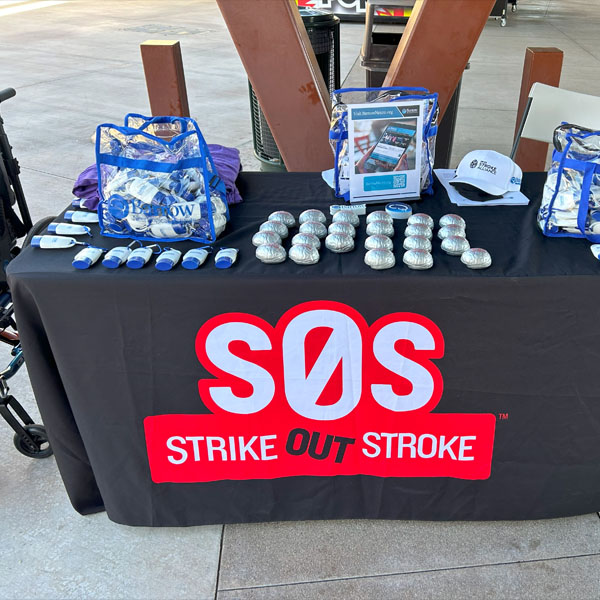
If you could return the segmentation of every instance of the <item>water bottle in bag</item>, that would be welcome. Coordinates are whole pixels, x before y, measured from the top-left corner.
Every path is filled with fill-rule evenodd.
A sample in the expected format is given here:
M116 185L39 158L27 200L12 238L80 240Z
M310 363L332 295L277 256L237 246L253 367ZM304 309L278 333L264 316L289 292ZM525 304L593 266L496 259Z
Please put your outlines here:
M127 192L145 204L156 206L167 206L175 201L171 197L166 195L148 181L138 177L129 181L127 185Z

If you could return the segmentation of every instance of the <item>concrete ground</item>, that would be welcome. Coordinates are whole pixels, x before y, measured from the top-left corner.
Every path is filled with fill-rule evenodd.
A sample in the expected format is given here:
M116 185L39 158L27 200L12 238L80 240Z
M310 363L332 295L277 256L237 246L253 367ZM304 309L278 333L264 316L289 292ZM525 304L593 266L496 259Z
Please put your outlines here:
M0 598L8 598L274 598L561 598L588 599L600 597L600 522L598 514L546 521L483 523L446 523L357 521L253 524L169 529L130 528L114 524L103 514L81 517L69 505L54 459L31 460L16 452L9 427L0 420L0 557ZM104 0L44 1L0 0L0 86L17 88L18 96L1 107L6 127L22 167L22 180L34 220L60 211L71 198L70 189L77 174L94 161L91 134L98 123L120 121L126 112L149 112L138 45L149 38L181 40L191 107L208 141L239 147L247 170L254 168L246 77L214 0ZM453 164L472 148L492 148L508 154L511 145L525 46L557 46L565 52L562 87L600 96L600 6L597 0L520 0L518 14L510 14L506 29L490 20L471 59L471 69L464 76ZM342 25L342 67L345 75L352 68L360 49L362 25ZM12 391L34 415L37 410L24 368L11 382Z

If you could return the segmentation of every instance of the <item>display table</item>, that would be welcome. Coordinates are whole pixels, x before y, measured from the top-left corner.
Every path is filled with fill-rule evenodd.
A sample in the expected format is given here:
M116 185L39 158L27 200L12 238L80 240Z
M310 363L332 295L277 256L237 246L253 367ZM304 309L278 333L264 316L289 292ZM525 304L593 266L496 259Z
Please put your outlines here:
M434 267L428 271L412 271L402 264L403 224L395 229L396 268L375 272L364 264L365 223L362 216L353 253L336 255L323 248L317 266L265 265L255 259L251 236L274 209L288 209L296 216L304 209L315 206L327 212L333 196L318 174L242 174L238 181L244 204L232 208L230 225L216 246L240 249L238 263L229 270L215 270L212 258L198 271L141 269L111 271L98 264L87 272L70 267L76 249L47 251L27 247L9 266L9 278L30 378L67 492L75 509L84 515L105 509L112 520L128 525L163 526L308 519L375 518L443 520L535 519L589 513L600 509L600 404L597 371L600 360L600 266L583 240L544 238L534 223L544 175L526 175L522 190L533 200L528 207L454 208L441 187L414 208L438 218L449 211L464 216L471 245L488 249L494 261L487 271L470 271L455 257L445 255L434 238ZM96 235L94 243L107 248L123 242Z

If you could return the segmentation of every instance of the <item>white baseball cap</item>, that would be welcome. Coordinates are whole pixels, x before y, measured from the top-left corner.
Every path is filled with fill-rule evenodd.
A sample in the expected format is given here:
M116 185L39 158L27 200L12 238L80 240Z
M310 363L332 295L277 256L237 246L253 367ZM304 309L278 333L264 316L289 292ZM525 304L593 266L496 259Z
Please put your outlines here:
M508 157L492 150L476 150L468 153L461 161L456 170L456 177L449 182L453 184L465 184L470 185L488 194L495 196L501 196L508 192L519 191L521 186L522 174L521 168Z

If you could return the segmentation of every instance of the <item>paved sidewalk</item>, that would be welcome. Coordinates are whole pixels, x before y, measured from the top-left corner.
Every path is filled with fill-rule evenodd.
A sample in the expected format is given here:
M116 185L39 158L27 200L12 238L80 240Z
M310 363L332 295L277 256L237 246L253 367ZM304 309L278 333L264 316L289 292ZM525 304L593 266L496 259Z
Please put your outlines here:
M442 523L387 521L298 522L163 529L131 528L111 523L104 513L82 517L71 508L53 459L30 460L15 451L8 426L0 420L0 452L4 459L0 475L0 598L218 598L222 600L260 598L479 598L600 599L600 517L596 514L544 521L483 523ZM69 200L73 178L95 160L90 137L98 123L120 121L126 112L149 111L138 45L149 38L181 40L191 109L209 142L235 146L241 149L246 170L258 167L253 152L246 76L214 0L100 0L44 1L0 0L0 88L15 87L19 95L1 107L6 127L22 167L22 180L34 220L60 212ZM471 149L488 147L508 154L512 140L525 46L556 46L565 51L562 86L600 96L600 6L597 0L521 0L518 13L509 15L508 27L489 21L464 76L453 164ZM362 24L342 25L342 71L347 74L357 58L362 37ZM34 415L38 415L25 368L11 382L12 391ZM8 354L2 349L0 360L8 361Z

